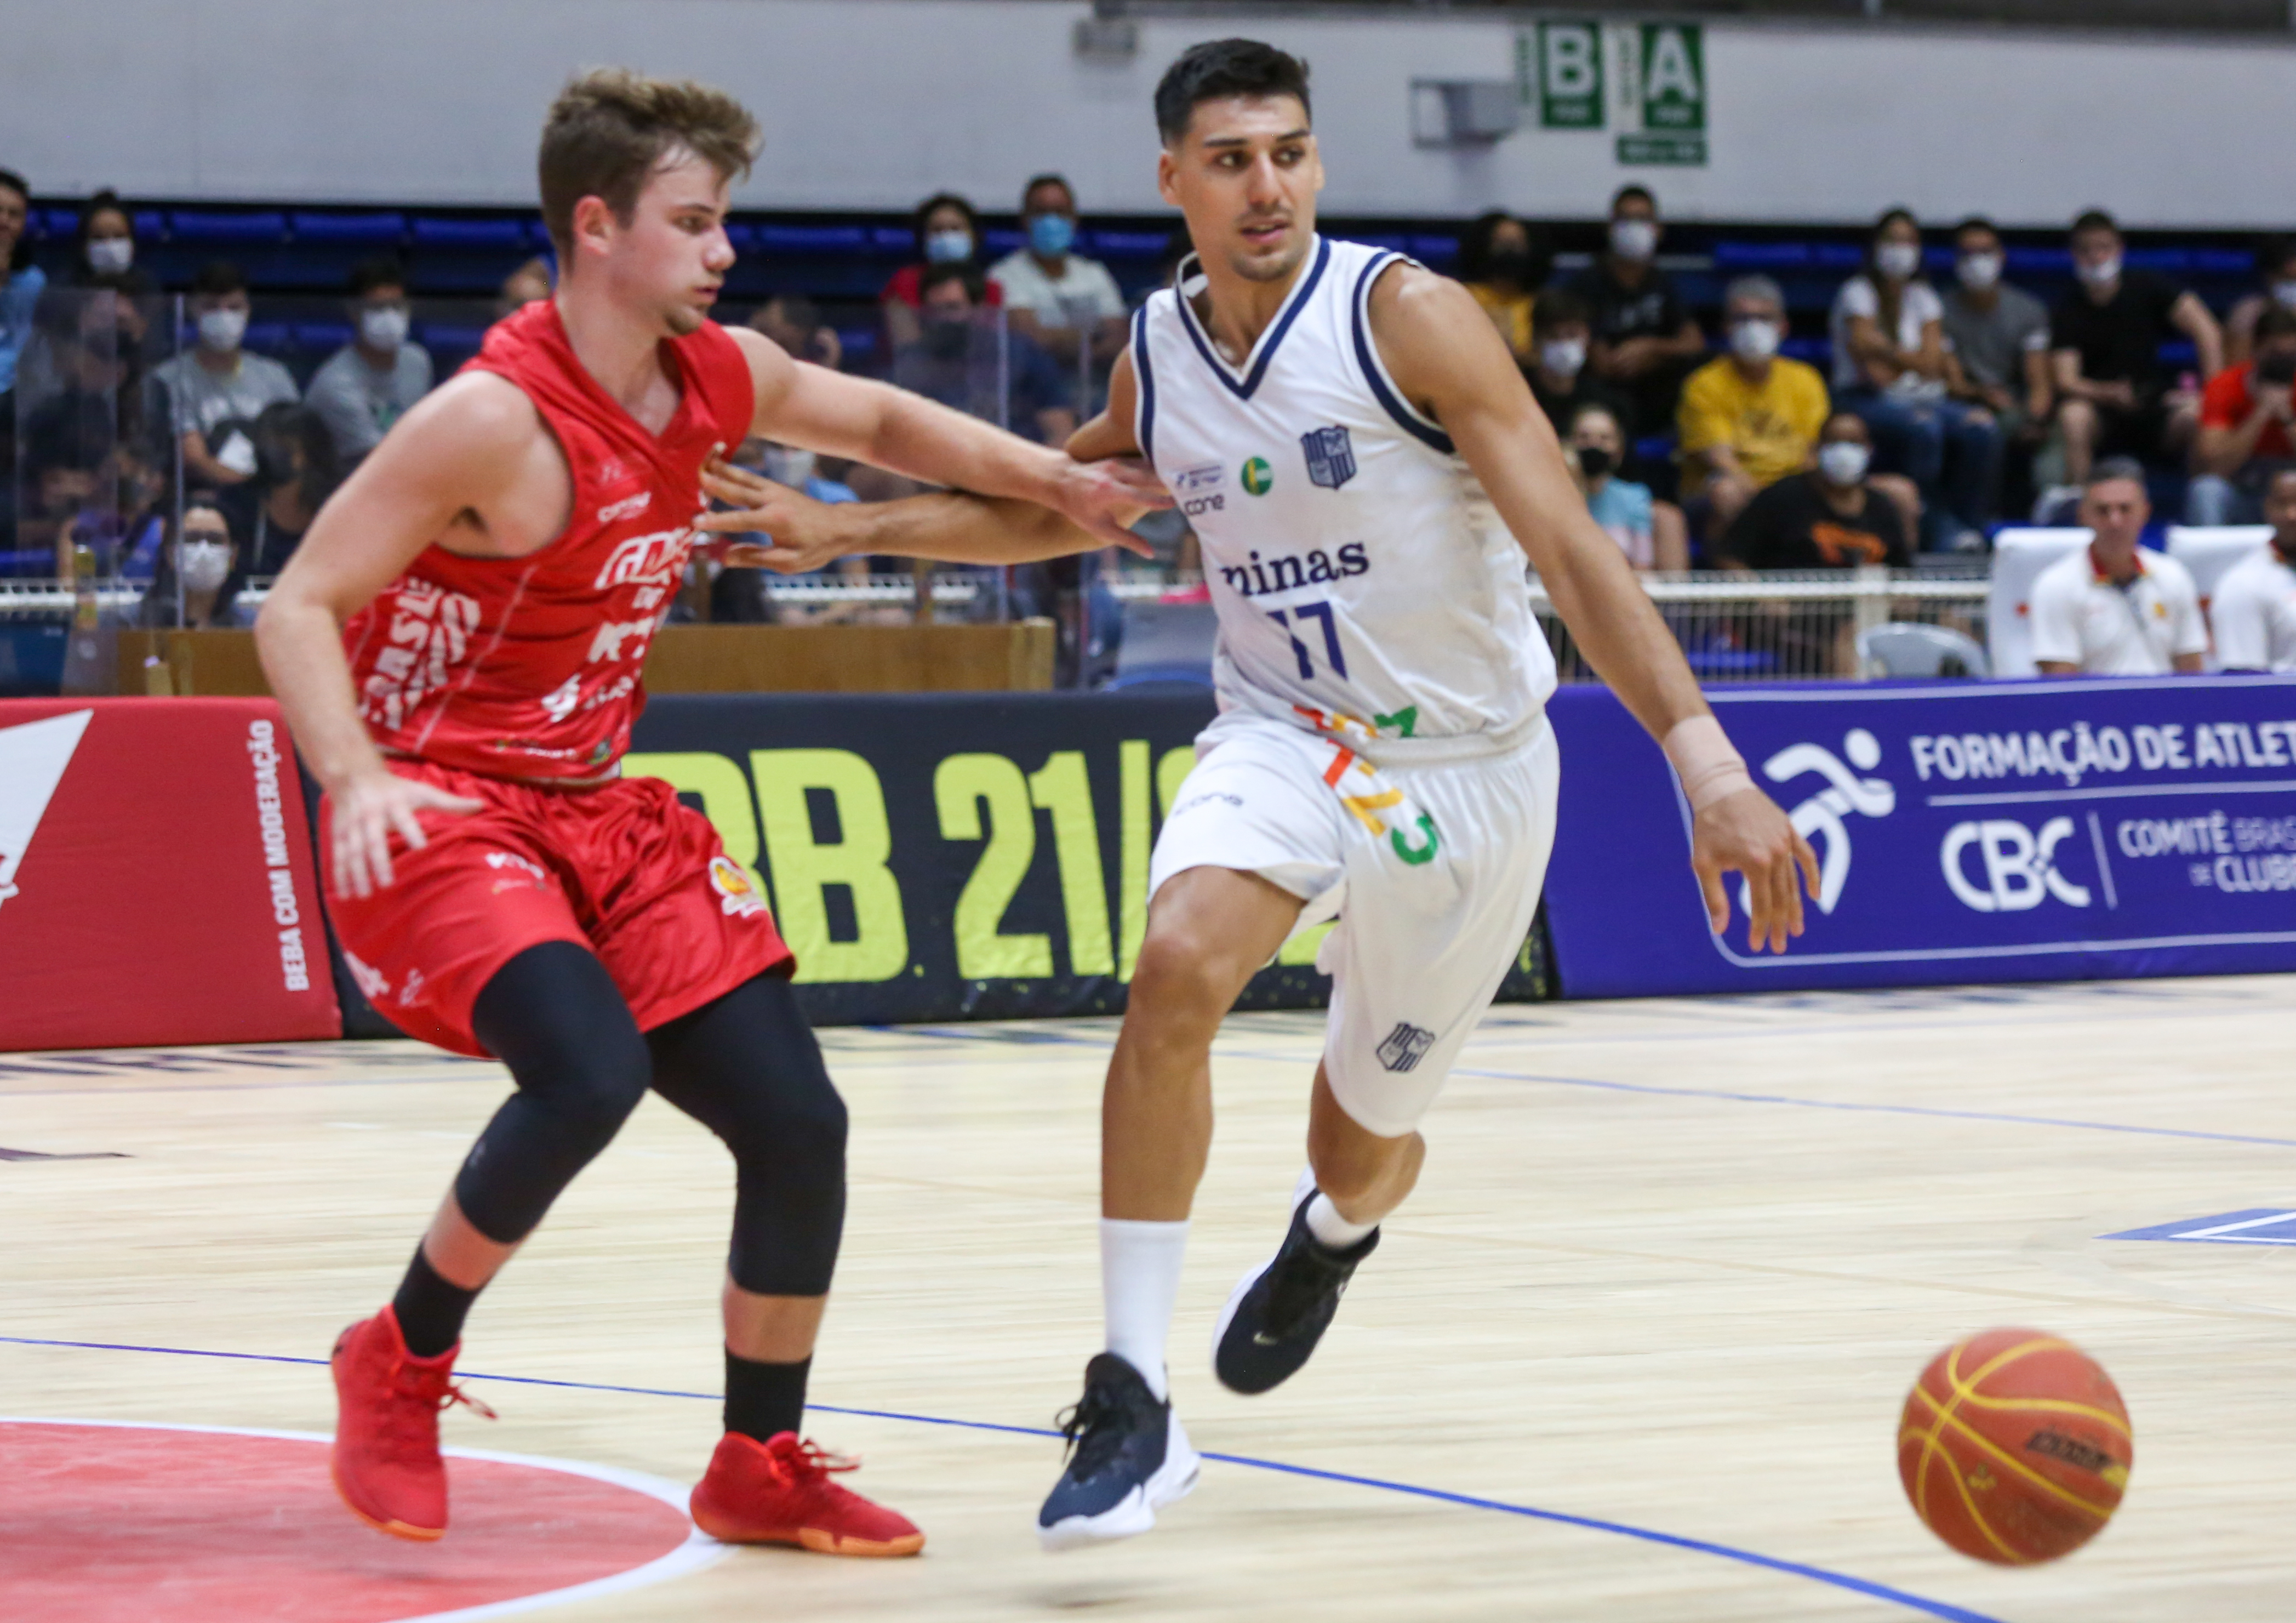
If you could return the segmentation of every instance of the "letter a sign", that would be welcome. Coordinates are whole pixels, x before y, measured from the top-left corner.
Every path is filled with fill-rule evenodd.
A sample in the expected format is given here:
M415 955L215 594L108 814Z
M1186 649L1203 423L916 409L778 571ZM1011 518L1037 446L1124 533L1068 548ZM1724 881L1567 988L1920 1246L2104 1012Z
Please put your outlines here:
M1516 45L1517 84L1524 104L1537 103L1540 128L1561 131L1615 131L1615 159L1622 165L1702 165L1707 162L1707 97L1702 28L1694 22L1606 23L1592 21L1546 21L1518 33Z

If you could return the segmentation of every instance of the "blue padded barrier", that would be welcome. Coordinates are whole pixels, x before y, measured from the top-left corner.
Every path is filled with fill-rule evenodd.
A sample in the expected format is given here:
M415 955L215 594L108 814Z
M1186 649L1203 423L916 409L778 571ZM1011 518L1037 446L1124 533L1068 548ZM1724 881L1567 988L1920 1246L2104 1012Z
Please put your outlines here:
M223 212L176 209L168 211L168 236L177 243L283 244L288 240L287 221L283 211Z
M406 222L404 214L396 210L341 213L298 210L291 216L294 236L298 243L364 244L383 247L399 245L406 235Z
M524 221L516 218L470 219L417 216L411 224L414 241L419 246L463 250L521 250L529 244Z

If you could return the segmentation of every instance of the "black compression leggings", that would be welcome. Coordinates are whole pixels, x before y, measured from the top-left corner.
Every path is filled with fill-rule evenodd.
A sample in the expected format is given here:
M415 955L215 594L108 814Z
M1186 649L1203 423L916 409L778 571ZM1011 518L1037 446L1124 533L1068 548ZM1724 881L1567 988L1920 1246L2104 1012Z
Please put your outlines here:
M581 944L553 941L521 952L490 979L474 1004L472 1026L480 1041L509 1067L519 1089L491 1120L457 1175L454 1192L463 1215L485 1236L504 1245L524 1239L575 1176L614 1136L650 1086L720 1137L737 1163L737 1195L728 1269L742 1289L765 1295L821 1296L828 1290L842 1231L847 1114L787 980L763 975L649 1034L642 1034L603 965Z

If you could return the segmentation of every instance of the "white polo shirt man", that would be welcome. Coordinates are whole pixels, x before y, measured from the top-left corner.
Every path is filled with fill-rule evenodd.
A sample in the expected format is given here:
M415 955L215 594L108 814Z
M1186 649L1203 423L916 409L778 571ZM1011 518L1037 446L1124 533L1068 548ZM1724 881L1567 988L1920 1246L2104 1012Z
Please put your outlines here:
M2119 585L2098 565L2094 545L2068 556L2038 576L2030 598L2033 657L2047 674L2163 676L2180 669L2196 670L2209 645L2195 585L2185 568L2163 554L2137 548L2135 575Z
M2226 573L2219 581L2210 610L2219 663L2226 671L2296 671L2296 565L2275 545L2267 543Z

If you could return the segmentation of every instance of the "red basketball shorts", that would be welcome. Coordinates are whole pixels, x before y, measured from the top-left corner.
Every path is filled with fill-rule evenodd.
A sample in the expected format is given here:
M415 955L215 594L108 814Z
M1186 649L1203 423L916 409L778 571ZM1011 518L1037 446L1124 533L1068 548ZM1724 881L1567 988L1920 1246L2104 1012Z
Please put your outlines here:
M491 976L521 951L549 941L573 941L593 950L620 989L641 1030L650 1030L705 1004L766 970L792 970L795 962L748 873L726 857L715 828L660 779L622 779L586 789L545 789L419 762L394 761L392 770L484 803L470 815L422 813L427 845L410 851L394 839L394 883L365 898L329 894L329 907L351 971L378 1010L406 1034L462 1054L487 1054L470 1027L472 1004ZM320 851L332 851L332 803L321 802Z

